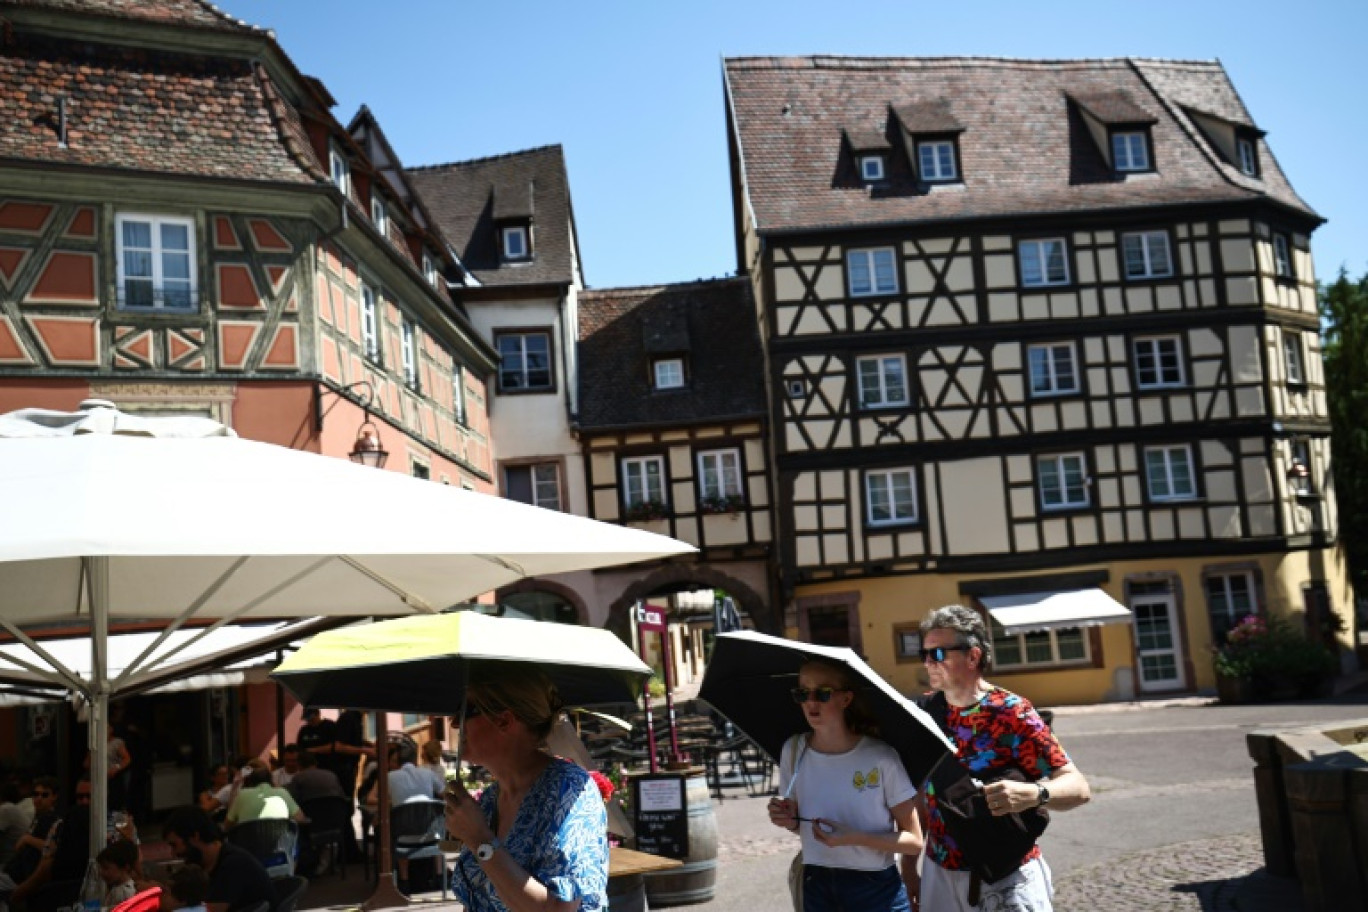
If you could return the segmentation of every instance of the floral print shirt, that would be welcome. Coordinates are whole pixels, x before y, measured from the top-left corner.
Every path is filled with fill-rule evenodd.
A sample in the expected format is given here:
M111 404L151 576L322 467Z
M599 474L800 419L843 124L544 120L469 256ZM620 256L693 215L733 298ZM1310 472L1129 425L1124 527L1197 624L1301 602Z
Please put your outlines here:
M590 774L574 763L554 757L524 799L511 828L501 844L514 860L556 898L565 902L579 898L581 912L606 911L609 855L605 803ZM451 881L453 894L471 912L507 912L508 906L497 896L471 845L459 855ZM478 800L488 820L493 824L499 787L497 782L484 790Z
M975 773L1015 766L1034 782L1071 762L1052 732L1027 699L995 686L974 705L965 707L948 706L946 721L949 733L957 748L957 758L963 767ZM930 858L947 870L965 869L962 852L948 833L938 807L934 788L928 781L926 790L929 820L927 850ZM1022 860L1022 864L1041 855L1038 843Z

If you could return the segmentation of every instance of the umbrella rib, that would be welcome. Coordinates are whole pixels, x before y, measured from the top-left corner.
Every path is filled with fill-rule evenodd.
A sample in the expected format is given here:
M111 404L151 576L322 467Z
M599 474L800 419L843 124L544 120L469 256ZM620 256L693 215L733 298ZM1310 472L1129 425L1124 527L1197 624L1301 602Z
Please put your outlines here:
M186 609L145 649L123 671L113 683L116 687L141 668L149 657L173 633L177 630L220 590L225 583L245 564L248 558L244 556L236 560ZM160 658L158 662L163 662L180 650L177 649Z
M388 579L351 556L339 554L338 559L396 595L408 606L422 612L435 613L437 609L426 600L419 596L409 592L401 586Z
M89 693L90 688L74 671L66 667L15 624L0 616L0 624L33 652L47 662L54 673L73 689L80 693ZM31 665L15 657L5 656L7 660L41 675L46 671L39 666Z

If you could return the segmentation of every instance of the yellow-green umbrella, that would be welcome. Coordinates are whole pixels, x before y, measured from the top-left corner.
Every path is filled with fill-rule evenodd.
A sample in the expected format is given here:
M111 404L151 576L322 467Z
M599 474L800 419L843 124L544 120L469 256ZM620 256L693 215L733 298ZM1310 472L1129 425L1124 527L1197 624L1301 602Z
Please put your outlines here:
M567 705L634 701L651 669L611 632L596 628L490 616L465 610L442 614L413 616L337 629L314 636L275 670L272 675L304 704L435 715L457 715L461 710L469 663L514 661L535 663L553 680Z

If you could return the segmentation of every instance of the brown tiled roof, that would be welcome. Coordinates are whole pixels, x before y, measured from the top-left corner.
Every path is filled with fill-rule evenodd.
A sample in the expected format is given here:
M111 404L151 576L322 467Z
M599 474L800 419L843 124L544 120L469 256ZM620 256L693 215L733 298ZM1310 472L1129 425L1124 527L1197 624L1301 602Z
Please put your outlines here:
M1183 104L1241 123L1253 123L1219 62L1173 62L1138 60L1031 61L981 58L731 58L723 63L750 204L761 232L903 224L927 220L1016 217L1033 214L1270 198L1314 217L1314 212L1292 190L1267 148L1261 150L1262 180L1247 179L1215 152L1181 110ZM964 184L926 191L894 154L887 181L873 192L858 181L840 137L845 126L881 123L889 110L930 99L947 99L964 131L959 137ZM1124 96L1153 118L1156 173L1117 180L1068 97Z
M864 129L856 127L846 127L845 132L846 136L852 150L856 152L880 152L887 151L892 148L892 144L884 133L871 129Z
M266 77L247 60L184 55L149 50L78 43L21 32L0 50L0 158L236 179L306 183L322 178L321 170L311 174L306 158L313 157L288 105L273 104L266 88ZM68 148L58 148L58 98L67 98ZM302 143L303 149L287 148Z
M1154 115L1137 104L1125 92L1102 92L1098 93L1071 93L1070 97L1100 122L1107 124L1153 124L1158 120Z
M895 112L898 120L909 133L947 133L963 131L963 125L953 115L951 103L945 99L938 99L931 101L916 102L895 106Z
M408 178L440 225L444 235L455 246L462 261L483 285L571 284L575 277L575 238L568 180L561 146L553 145L466 162L406 168ZM533 260L528 264L508 265L502 264L496 219L507 216L512 208L531 210Z
M759 337L749 282L743 277L673 285L583 291L579 297L580 425L586 429L687 424L764 415L765 409ZM653 391L651 357L646 348L659 348L657 337L684 342L688 385L682 390Z
M124 19L211 29L222 31L264 33L265 32L227 14L205 0L5 0L0 6L43 8Z

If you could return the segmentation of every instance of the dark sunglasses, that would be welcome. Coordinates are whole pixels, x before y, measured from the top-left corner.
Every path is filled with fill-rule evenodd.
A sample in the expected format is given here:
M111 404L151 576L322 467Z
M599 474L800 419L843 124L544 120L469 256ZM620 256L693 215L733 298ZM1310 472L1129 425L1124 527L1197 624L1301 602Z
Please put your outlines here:
M943 646L945 647L923 648L920 651L920 658L923 663L930 661L938 663L944 663L948 657L948 653L952 651L967 651L973 647L966 645Z
M810 699L820 703L825 703L830 701L834 693L844 691L845 688L820 687L811 689L800 687L791 689L791 694L795 703L800 704L805 703Z

